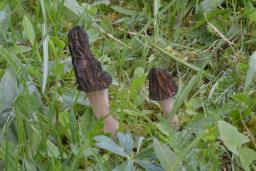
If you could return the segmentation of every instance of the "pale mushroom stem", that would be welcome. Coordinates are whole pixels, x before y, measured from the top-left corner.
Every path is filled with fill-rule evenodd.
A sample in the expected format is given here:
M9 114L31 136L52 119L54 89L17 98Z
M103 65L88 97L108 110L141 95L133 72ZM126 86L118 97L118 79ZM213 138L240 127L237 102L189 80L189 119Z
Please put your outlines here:
M169 98L161 100L158 101L158 102L161 107L163 111L163 115L167 118L168 117L168 113L170 113L172 111L173 107L173 101L172 97L169 97ZM179 121L178 115L174 115L174 117L172 119L170 123L171 127L176 127L174 126L178 125Z
M101 118L102 116L104 119L104 129L103 127L104 132L113 134L112 135L114 137L119 127L119 123L113 116L109 114L110 112L109 108L108 91L107 89L103 89L103 90L94 91L90 92L86 92L86 93L88 97L94 113L97 119ZM104 118L105 117L107 118Z

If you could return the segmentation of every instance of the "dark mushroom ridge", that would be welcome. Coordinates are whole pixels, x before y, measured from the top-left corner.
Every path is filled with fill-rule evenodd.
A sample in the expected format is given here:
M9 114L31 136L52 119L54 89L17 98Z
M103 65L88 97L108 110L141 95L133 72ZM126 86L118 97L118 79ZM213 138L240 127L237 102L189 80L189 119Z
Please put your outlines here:
M100 63L93 55L90 50L89 42L87 34L83 29L81 26L76 26L70 30L68 35L69 45L69 49L71 54L73 67L74 67L76 77L76 81L78 88L78 90L82 90L86 92L101 90L106 88L111 84L112 80L112 79L105 71L104 72Z
M162 69L158 68L152 68L149 73L148 77L149 81L149 98L152 100L158 101L161 100L166 99L173 96L177 93L178 87L172 78L170 74L166 71Z

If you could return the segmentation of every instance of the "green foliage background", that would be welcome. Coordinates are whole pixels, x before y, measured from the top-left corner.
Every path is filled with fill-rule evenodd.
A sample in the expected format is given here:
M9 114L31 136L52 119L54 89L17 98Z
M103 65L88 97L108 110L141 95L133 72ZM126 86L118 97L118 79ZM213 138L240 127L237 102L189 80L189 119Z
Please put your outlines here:
M256 58L255 48L256 44L256 2L252 0L127 0L118 1L102 0L97 1L55 0L0 0L0 7L0 141L0 170L130 170L247 170L256 170L256 116L255 112L256 98L255 84ZM67 33L75 25L82 25L90 37L91 49L104 68L113 77L113 83L109 89L112 114L120 120L120 132L114 141L101 131L103 121L95 119L84 92L77 92L75 85L75 79L67 44ZM167 121L162 116L158 104L148 99L147 73L151 67L162 67L173 75L179 86L179 91L175 98L174 110L170 115L178 114L181 119L180 128L170 128Z

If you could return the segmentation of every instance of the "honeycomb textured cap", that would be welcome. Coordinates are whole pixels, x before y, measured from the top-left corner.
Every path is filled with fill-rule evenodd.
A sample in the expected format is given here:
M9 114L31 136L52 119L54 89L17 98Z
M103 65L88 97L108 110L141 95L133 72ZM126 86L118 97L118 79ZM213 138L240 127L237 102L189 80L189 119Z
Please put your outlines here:
M87 33L85 32L81 26L76 26L70 30L68 35L69 45L69 50L71 54L73 67L74 67L76 77L76 81L78 89L87 92L95 91L105 89L111 84L112 80L110 76L103 70L101 65L99 61L94 57L90 50L89 42Z
M148 77L149 81L149 97L151 100L155 100L157 101L161 100L166 99L173 96L177 93L178 87L172 78L170 74L166 71L162 69L158 68L152 68L149 73Z

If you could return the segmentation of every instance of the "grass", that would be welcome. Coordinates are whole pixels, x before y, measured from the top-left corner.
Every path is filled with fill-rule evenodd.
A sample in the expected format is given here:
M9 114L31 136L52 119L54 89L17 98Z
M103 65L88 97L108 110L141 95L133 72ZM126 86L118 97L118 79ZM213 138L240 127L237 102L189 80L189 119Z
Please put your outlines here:
M255 77L255 27L256 3L252 0L169 0L110 1L42 0L15 0L11 1L3 0L0 3L0 125L0 170L169 170L256 170L256 126L255 104L256 106ZM76 25L82 25L88 33L92 51L104 68L113 78L113 82L109 89L110 94L111 112L120 122L120 130L117 139L113 140L102 132L102 120L96 120L85 94L76 90L75 77L67 44L67 32ZM170 128L166 120L162 117L159 105L148 98L148 88L147 73L151 67L161 67L173 75L179 86L179 91L175 97L174 109L170 117L177 113L181 119L180 127L176 129Z

